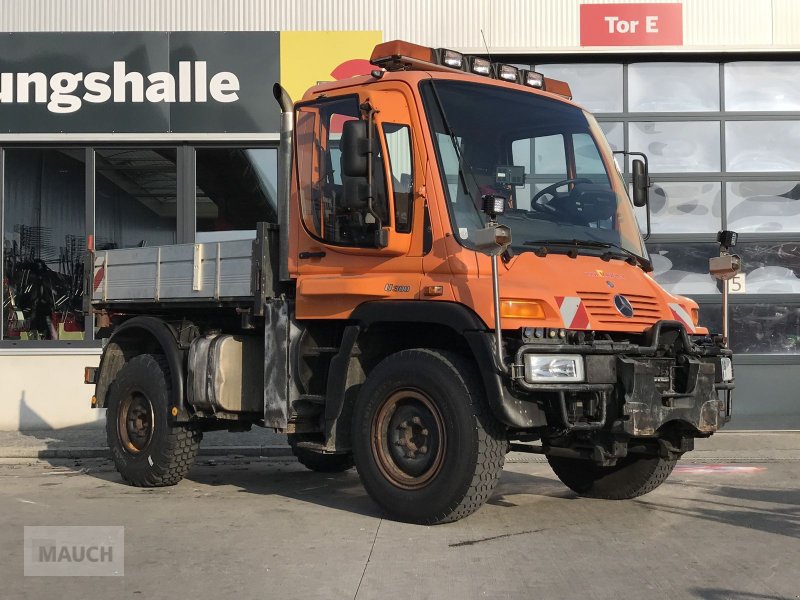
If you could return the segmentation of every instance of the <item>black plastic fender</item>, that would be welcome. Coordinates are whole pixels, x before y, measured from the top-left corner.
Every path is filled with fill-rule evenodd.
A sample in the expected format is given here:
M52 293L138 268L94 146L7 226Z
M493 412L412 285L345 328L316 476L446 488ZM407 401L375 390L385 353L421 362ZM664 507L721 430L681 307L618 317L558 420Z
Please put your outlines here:
M487 400L494 415L501 423L513 428L530 428L545 424L544 415L535 403L517 398L510 392L502 374L496 369L492 345L494 337L477 314L462 304L440 301L419 301L409 302L387 301L374 301L362 304L354 310L350 318L363 330L376 323L385 322L398 322L429 323L447 326L467 342L483 381ZM336 389L327 388L329 401L334 405L326 409L326 418L338 416L344 397L344 378L336 378Z
M172 405L178 408L179 416L185 412L185 395L183 354L175 331L168 323L156 317L148 316L137 316L126 321L114 330L104 349L100 362L95 394L98 408L105 408L108 389L115 375L124 364L125 357L152 351L154 346L164 354L169 367L172 392Z

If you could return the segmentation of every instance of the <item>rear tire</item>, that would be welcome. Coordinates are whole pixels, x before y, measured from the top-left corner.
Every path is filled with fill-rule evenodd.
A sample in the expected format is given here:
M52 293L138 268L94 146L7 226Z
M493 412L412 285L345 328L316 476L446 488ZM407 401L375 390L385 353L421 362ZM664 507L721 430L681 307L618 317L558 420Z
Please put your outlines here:
M635 498L648 493L659 486L669 477L678 459L666 459L654 456L630 455L618 460L616 466L606 467L599 466L591 460L587 460L548 456L547 460L557 476L562 482L579 495L590 498L618 500Z
M307 448L298 447L297 443L302 440L301 436L291 433L288 437L288 442L294 455L300 463L310 470L325 473L333 473L342 472L351 469L354 465L353 457L351 453L341 454L327 454L311 450Z
M133 358L123 366L110 387L106 418L106 431L108 444L117 470L126 482L139 487L159 487L177 484L188 472L197 454L202 436L201 432L187 426L170 424L170 405L171 389L168 365L163 355L143 354Z
M414 523L435 524L456 521L474 512L488 500L502 472L507 444L506 430L489 412L482 383L474 374L477 369L473 363L455 354L438 350L414 349L391 355L374 368L360 391L353 415L353 454L360 478L369 495L394 518Z

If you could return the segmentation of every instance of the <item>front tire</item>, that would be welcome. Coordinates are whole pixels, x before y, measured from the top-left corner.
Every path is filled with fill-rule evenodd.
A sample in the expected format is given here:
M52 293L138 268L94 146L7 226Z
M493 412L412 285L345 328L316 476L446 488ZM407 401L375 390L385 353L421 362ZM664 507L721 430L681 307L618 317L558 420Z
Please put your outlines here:
M546 458L557 476L562 482L579 495L590 498L619 500L635 498L653 491L667 479L677 462L677 458L667 459L656 456L630 455L618 460L616 465L609 467L602 467L590 460L576 459L552 456Z
M126 482L137 487L159 487L177 484L187 473L197 454L202 436L201 432L186 426L170 424L169 418L171 388L168 365L162 355L144 354L133 358L124 365L110 387L106 418L106 431L108 444L117 470Z
M477 366L458 355L438 350L414 349L391 355L374 368L360 391L353 415L353 455L362 483L371 497L392 516L404 521L427 524L451 522L473 513L488 500L502 472L507 442L506 431L489 412L481 381L473 375Z

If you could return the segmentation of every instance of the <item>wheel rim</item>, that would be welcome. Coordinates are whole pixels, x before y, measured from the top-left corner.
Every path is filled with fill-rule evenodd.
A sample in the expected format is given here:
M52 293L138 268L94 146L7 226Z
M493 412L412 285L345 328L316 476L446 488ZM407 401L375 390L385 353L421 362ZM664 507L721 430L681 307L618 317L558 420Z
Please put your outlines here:
M374 417L371 428L371 443L373 455L383 476L394 485L403 489L418 489L428 484L441 471L446 447L445 432L441 415L433 401L426 395L416 390L401 390L388 397Z
M120 406L117 425L119 438L124 449L128 452L135 455L140 453L147 448L152 438L154 425L154 414L151 402L146 396L139 392L133 392L124 399Z

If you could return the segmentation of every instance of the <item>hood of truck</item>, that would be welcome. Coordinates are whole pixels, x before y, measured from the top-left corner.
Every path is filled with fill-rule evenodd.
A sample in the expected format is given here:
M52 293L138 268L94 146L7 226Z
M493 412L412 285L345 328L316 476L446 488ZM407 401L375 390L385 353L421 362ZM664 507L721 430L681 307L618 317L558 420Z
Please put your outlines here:
M499 283L501 299L537 301L543 307L545 318L539 319L502 317L502 329L515 329L521 327L540 327L617 332L642 332L660 320L674 320L682 322L689 333L705 333L704 329L697 328L691 313L698 308L694 301L669 294L639 267L617 259L606 261L598 257L582 255L572 258L568 255L551 253L542 258L531 252L523 252L506 263L500 262ZM480 277L453 286L459 301L472 306L488 324L493 323L491 284L491 265L489 257L479 256Z

